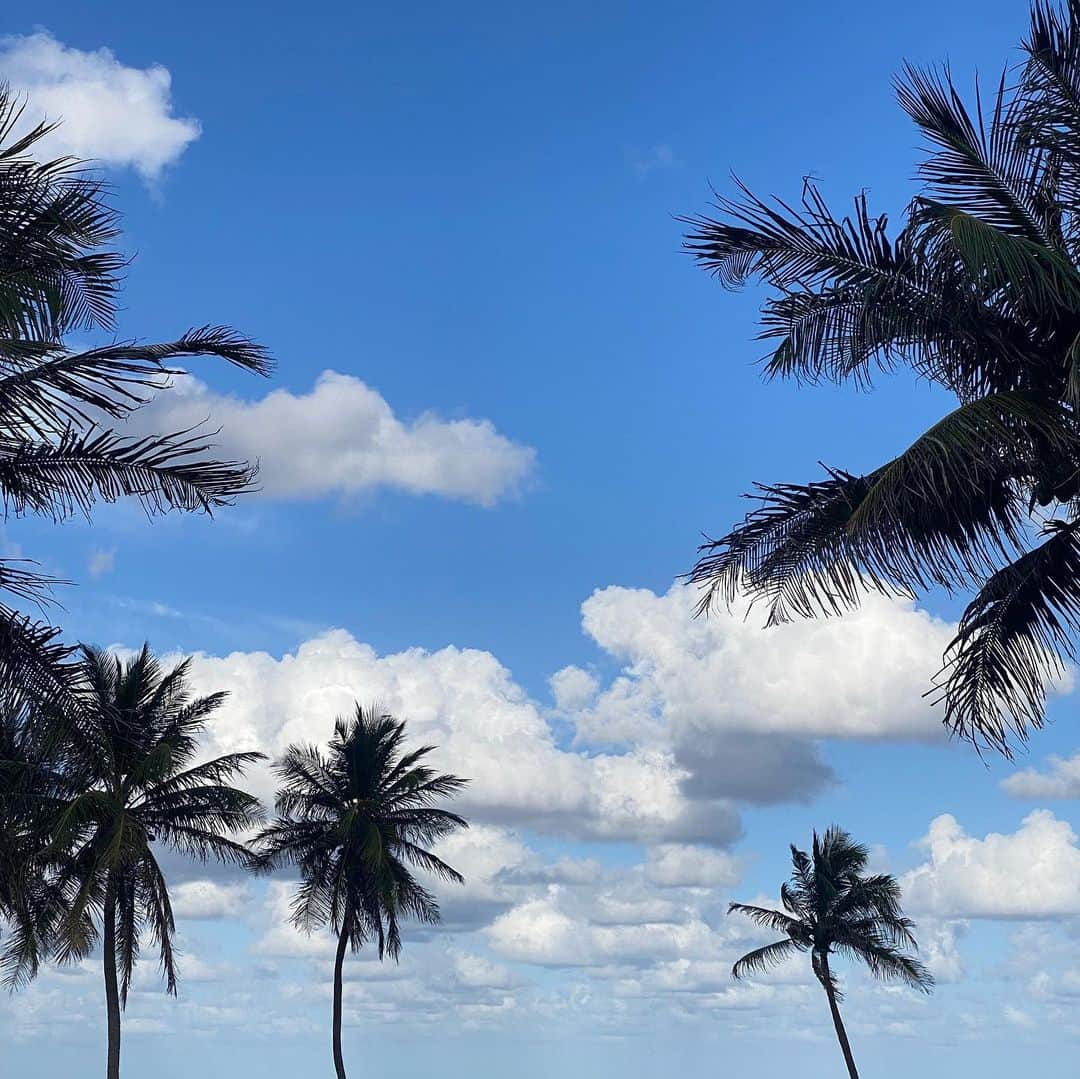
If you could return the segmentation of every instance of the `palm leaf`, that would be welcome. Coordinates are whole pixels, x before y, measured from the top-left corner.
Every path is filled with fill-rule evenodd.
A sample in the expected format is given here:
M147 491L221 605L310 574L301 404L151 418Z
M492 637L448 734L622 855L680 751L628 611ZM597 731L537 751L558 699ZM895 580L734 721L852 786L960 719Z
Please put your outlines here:
M938 680L937 700L945 703L945 722L958 736L984 743L1010 756L1010 736L1026 739L1029 729L1042 727L1047 681L1063 672L1062 656L1074 657L1073 634L1080 623L1080 529L1077 524L1055 523L1048 527L1049 539L989 578L965 612L946 657L946 665Z

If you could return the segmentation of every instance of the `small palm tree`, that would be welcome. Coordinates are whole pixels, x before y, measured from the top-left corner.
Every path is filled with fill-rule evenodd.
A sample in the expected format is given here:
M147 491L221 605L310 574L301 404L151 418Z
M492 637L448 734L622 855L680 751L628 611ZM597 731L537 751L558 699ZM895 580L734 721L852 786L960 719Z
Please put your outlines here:
M703 606L747 593L767 607L770 622L837 613L855 606L867 589L913 597L935 588L973 592L937 684L946 722L955 733L1004 751L1044 721L1046 684L1075 653L1080 624L1080 3L1037 0L1018 71L1005 71L994 96L969 110L948 72L907 69L898 84L899 102L924 136L923 189L907 207L897 231L859 195L849 216L835 216L814 184L806 183L800 206L758 198L744 188L736 199L720 198L717 213L692 219L687 248L727 288L760 279L772 292L762 308L762 338L769 342L768 377L869 387L879 373L905 367L954 396L958 406L884 464L860 475L833 466L813 482L758 485L755 510L729 532L704 546L691 577L705 586Z
M293 923L306 932L329 925L337 938L333 980L332 1054L338 1079L346 1079L341 1045L343 960L348 947L355 953L366 941L376 940L379 958L398 958L402 946L400 921L407 916L432 925L441 917L435 897L415 879L410 868L418 868L437 878L462 883L462 875L428 849L433 842L468 824L463 818L435 804L458 793L467 782L451 774L440 774L424 763L434 746L405 751L405 723L358 704L352 718L339 718L326 752L313 745L291 745L274 767L281 783L276 800L276 818L253 843L267 869L296 866L301 879L293 901Z
M203 326L162 345L118 341L91 349L70 349L64 339L73 332L113 329L122 256L107 247L117 237L117 214L102 183L72 158L39 161L40 144L53 126L42 123L20 138L16 134L23 106L0 87L0 503L6 516L37 515L60 521L124 497L136 498L153 515L171 510L210 512L251 488L255 472L247 463L215 461L208 432L177 431L134 437L111 428L183 372L170 365L183 358L210 354L252 371L267 373L271 365L264 349L227 327ZM22 693L32 700L63 697L67 681L58 665L72 653L58 642L57 630L0 602L0 694ZM19 600L37 604L48 597L51 581L17 560L0 559L0 590Z
M174 924L167 884L155 852L165 846L202 862L211 858L248 867L251 852L231 835L253 827L263 816L256 798L228 784L263 755L255 752L235 753L192 765L207 718L223 703L224 693L193 699L188 689L189 659L164 672L147 645L128 661L93 648L84 647L73 694L80 705L75 717L63 717L68 738L65 763L66 794L57 801L52 826L52 852L60 861L55 883L63 898L64 913L53 929L57 956L61 961L84 957L101 936L108 1028L107 1079L119 1076L121 1021L143 935L148 930L158 952L168 993L177 992L177 968L173 946Z
M810 854L791 846L792 876L781 888L782 911L732 902L728 911L742 913L761 926L786 935L782 939L744 955L734 964L733 975L737 978L764 972L799 952L810 952L813 971L824 989L850 1079L859 1078L838 1005L841 995L829 959L834 954L865 963L875 977L902 982L921 992L931 992L934 982L926 968L904 950L917 950L913 923L901 914L899 885L891 875L864 875L869 851L841 829L832 826L820 838L815 831Z

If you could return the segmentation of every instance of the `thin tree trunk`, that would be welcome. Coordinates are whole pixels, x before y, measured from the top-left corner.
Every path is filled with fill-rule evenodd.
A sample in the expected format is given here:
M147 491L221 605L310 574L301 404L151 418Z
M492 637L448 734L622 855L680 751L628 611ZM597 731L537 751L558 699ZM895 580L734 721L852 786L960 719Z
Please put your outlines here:
M847 1067L850 1079L859 1079L850 1045L840 1013L836 996L830 973L827 956L821 958L821 966L819 977L827 996L836 1033Z
M348 927L346 919L340 933L335 958L333 992L333 1055L337 1079L347 1079L343 1060L341 1044L342 1010L342 968L348 942Z
M117 901L115 885L111 877L106 886L103 920L103 959L107 1017L107 1079L119 1079L121 1032L120 1006L116 962L116 907Z

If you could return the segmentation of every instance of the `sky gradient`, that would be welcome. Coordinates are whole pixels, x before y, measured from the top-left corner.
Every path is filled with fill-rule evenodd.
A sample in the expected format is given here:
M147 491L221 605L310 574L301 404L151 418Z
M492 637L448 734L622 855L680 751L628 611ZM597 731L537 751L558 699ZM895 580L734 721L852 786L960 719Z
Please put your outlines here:
M809 480L822 462L858 471L898 452L944 410L945 397L905 376L883 379L873 394L762 383L754 290L727 296L681 253L678 214L698 212L737 175L760 193L795 198L810 174L837 206L865 188L875 209L898 217L913 193L918 138L890 90L900 62L950 60L955 75L994 78L1026 26L1024 3L795 4L279 4L91 5L42 1L26 21L4 15L0 73L44 112L66 117L55 146L100 161L124 213L129 268L119 334L166 340L190 325L227 321L267 344L280 364L269 383L205 363L132 423L186 425L209 417L229 452L261 459L263 492L212 520L146 520L130 505L103 509L91 526L8 520L3 540L67 580L60 620L72 639L196 656L197 687L230 690L207 749L280 751L292 739L323 739L354 698L379 701L440 747L437 763L474 780L460 806L475 825L444 852L468 877L463 890L443 889L445 926L408 936L400 967L361 956L347 963L345 1055L376 1075L627 1077L656 1073L835 1076L839 1062L823 995L802 967L734 986L730 961L762 940L724 915L727 901L773 898L788 869L787 846L836 821L874 848L874 864L899 875L939 988L929 1002L846 971L848 1031L867 1076L1064 1073L1076 1058L1080 991L1080 772L1071 674L1049 706L1053 723L1014 766L946 742L924 694L959 607L936 595L917 606L876 599L847 619L767 630L741 612L693 621L693 596L679 583L701 534L727 531L752 480ZM289 881L255 882L170 860L183 954L180 1000L165 997L152 961L143 965L125 1017L125 1070L170 1079L256 1073L271 1079L328 1068L329 938L300 937L285 926ZM5 1069L49 1079L96 1072L105 1036L99 974L96 963L44 974L27 992L0 1000ZM250 784L268 798L273 784L263 771Z

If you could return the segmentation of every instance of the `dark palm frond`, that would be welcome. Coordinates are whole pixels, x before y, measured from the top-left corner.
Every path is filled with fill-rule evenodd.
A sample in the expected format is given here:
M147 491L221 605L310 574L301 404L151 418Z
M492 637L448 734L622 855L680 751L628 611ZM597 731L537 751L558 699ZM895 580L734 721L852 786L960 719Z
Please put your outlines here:
M767 973L775 967L784 963L804 948L796 940L788 938L764 946L745 954L737 960L732 969L732 975L739 979Z
M8 509L17 514L33 513L61 521L79 513L88 516L96 502L112 503L123 498L136 498L153 515L175 510L210 513L252 489L258 469L245 463L208 460L205 455L211 444L203 434L186 432L173 436L126 437L111 431L84 433L69 431L56 442L0 441L0 492Z
M204 327L189 331L176 341L143 346L131 340L74 353L54 342L20 339L0 340L0 424L14 434L27 427L40 437L58 437L73 427L81 429L95 424L102 414L121 420L169 385L169 377L183 375L184 370L166 365L170 361L186 357L213 355L265 376L273 367L264 347L226 327Z
M1037 0L1032 4L1030 31L1021 44L1028 57L1018 89L1021 108L1020 131L1032 142L1071 162L1074 169L1080 157L1080 46L1080 7L1075 0L1066 0L1064 8L1047 0Z
M1010 739L1014 736L1024 740L1030 729L1042 727L1047 681L1063 673L1063 658L1075 656L1074 634L1080 624L1080 596L1075 585L1080 578L1080 525L1056 522L1048 525L1048 540L990 577L966 610L946 657L946 665L938 680L937 699L945 703L945 722L958 736L980 742L1011 756Z
M1065 253L1046 244L995 226L972 214L929 199L921 199L916 220L938 224L962 264L962 270L982 296L992 297L997 304L1007 304L1016 312L1035 317L1080 311L1080 275Z
M691 230L685 237L684 248L726 288L738 288L755 276L782 290L826 284L883 283L904 284L908 266L907 251L889 240L886 216L872 216L865 195L855 200L853 217L835 218L815 184L805 183L800 210L778 200L771 206L736 180L741 194L739 201L717 196L716 208L729 220L705 216L679 218Z
M800 923L799 919L775 910L734 902L729 904L728 913L740 913L748 917L757 925L779 932L790 933L796 930Z
M842 934L834 938L834 947L841 954L864 963L874 976L884 981L900 981L916 991L928 994L933 991L934 979L924 964L882 939L877 939L868 934L848 939Z
M736 199L718 199L719 218L692 218L688 250L728 288L757 277L774 291L762 307L762 336L774 345L765 374L812 382L849 380L868 386L874 373L903 365L956 395L960 405L888 464L857 474L835 467L817 484L756 484L758 507L724 537L704 543L689 579L703 588L698 613L746 599L767 604L769 625L796 617L840 614L858 605L866 591L913 598L935 589L976 591L932 695L945 706L946 725L972 741L1004 751L1044 723L1047 685L1074 654L1080 601L1072 530L1080 515L1080 65L1080 0L1034 0L1022 69L966 103L948 69L906 68L897 85L899 102L924 134L923 186L894 236L861 196L850 218L837 219L813 184L805 187L802 207L766 202L742 188ZM1048 521L1046 542L1032 551L1032 535Z
M1001 76L989 118L984 116L982 100L977 93L975 117L970 114L946 67L943 71L923 70L908 64L896 86L900 106L913 118L932 148L919 169L932 197L996 229L1025 237L1042 246L1052 247L1052 236L1040 208L1039 195L1045 154L1019 131L1020 105L1017 96L1009 92L1005 72Z
M105 247L117 237L117 213L110 203L106 186L74 159L62 158L41 162L32 156L55 125L41 122L20 137L14 137L26 105L4 87L0 88L0 324L7 333L25 337L54 337L68 331L111 326L123 257Z
M934 584L950 589L970 583L977 574L1019 547L1024 507L1012 478L1017 466L1015 459L988 458L965 451L964 428L973 419L961 414L914 445L907 454L863 477L832 468L828 479L807 484L758 485L757 507L728 535L701 545L698 561L686 579L702 587L699 614L720 603L731 607L743 593L767 604L769 625L820 614L835 615L856 608L866 591L910 597ZM990 436L979 427L977 439Z

